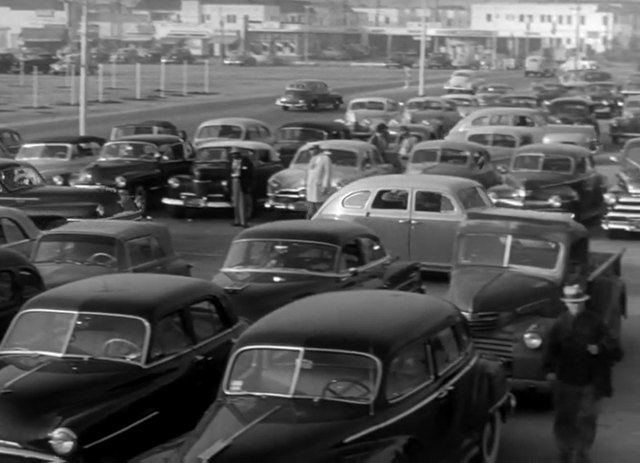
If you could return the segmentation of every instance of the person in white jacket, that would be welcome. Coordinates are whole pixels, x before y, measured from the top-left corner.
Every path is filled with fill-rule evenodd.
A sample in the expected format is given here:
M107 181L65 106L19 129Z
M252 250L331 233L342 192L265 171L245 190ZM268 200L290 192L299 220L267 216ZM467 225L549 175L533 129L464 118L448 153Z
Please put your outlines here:
M308 164L306 175L306 190L307 212L307 218L311 219L331 193L332 165L330 157L331 151L320 151L318 147L310 148L311 156L312 156Z

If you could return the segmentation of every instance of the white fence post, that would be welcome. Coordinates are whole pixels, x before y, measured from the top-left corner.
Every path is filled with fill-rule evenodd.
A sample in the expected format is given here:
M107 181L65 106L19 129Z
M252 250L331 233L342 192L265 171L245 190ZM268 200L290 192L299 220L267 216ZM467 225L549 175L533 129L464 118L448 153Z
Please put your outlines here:
M208 95L210 88L210 63L208 59L204 61L204 67L205 65L204 72L204 93Z
M98 64L98 99L99 103L103 103L104 101L104 68L102 63Z
M183 63L183 71L182 75L183 81L183 96L187 96L188 94L188 65L186 59Z
M161 60L160 65L160 96L161 98L165 98L166 81L166 64L164 60Z
M73 106L76 104L76 79L75 66L70 66L70 105Z
M38 86L38 70L37 66L34 66L33 71L33 90L32 88L33 94L32 93L33 99L33 108L37 108L39 107L38 96L39 91Z
M139 100L141 99L141 66L140 62L135 64L136 84L136 99Z
M117 84L117 64L115 60L116 59L113 59L111 65L111 88L116 88Z
M65 87L69 87L70 85L70 76L71 64L69 61L65 67Z
M24 61L21 61L20 63L19 76L19 82L20 86L24 86L25 84L25 68Z

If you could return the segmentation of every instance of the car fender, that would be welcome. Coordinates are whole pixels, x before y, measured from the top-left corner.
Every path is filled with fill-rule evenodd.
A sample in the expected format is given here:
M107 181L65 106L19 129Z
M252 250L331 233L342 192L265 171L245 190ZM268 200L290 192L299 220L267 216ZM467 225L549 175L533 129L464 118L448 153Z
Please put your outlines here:
M179 257L178 257L169 261L167 265L167 273L170 274L176 275L191 276L191 270L194 266L185 260Z
M502 419L506 420L506 412L508 408L504 406L510 395L506 371L503 362L497 357L490 354L481 354L478 359L478 363L477 367L480 374L476 375L476 382L474 390L476 397L471 403L480 404L482 408L476 411L477 413L476 418L480 421L476 424L481 425L491 413L500 408L502 412Z
M419 263L414 262L396 261L387 265L383 274L382 281L385 289L399 289L406 286L408 282L413 281L415 285L422 286L422 277Z

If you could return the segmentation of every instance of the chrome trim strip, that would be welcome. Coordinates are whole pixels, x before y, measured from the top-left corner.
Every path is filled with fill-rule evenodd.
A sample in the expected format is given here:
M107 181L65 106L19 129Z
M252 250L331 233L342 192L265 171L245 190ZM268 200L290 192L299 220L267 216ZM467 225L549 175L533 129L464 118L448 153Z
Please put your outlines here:
M87 449L106 441L146 421L154 417L160 413L155 411L144 417L127 426L108 435L102 438L92 442L84 446L83 448Z
M205 201L199 204L187 205L184 199L162 198L161 203L166 205L177 206L188 208L229 208L233 207L232 202L218 201ZM198 199L197 196L193 198Z
M388 426L398 421L415 412L437 398L441 391L439 390L432 394L417 404L400 414L390 419L366 429L343 440L343 444L347 444L364 436L371 433ZM457 381L473 367L478 360L478 356L476 354L468 365L462 369L459 373L447 382L443 387L444 388L448 387L452 384Z
M59 457L52 455L46 454L41 452L28 450L24 449L10 448L0 446L0 455L8 455L36 459L49 463L65 463L65 460Z

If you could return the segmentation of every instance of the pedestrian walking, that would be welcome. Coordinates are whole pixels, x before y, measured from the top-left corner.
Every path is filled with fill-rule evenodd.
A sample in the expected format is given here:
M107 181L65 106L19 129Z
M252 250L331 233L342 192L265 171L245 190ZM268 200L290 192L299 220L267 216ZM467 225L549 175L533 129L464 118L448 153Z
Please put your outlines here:
M555 416L553 428L553 432L560 455L560 463L590 463L589 451L595 439L601 398L612 396L613 392L611 371L614 364L622 359L622 352L618 340L611 335L598 312L585 309L585 304L590 297L584 294L580 285L564 286L564 295L562 299L568 310L555 321L550 331L544 361L547 377L553 384Z
M234 226L248 227L248 220L252 210L253 200L254 166L252 160L247 156L243 156L239 150L233 150L229 153L231 158L231 184L232 202L234 209Z
M321 151L318 145L314 145L309 150L311 157L308 164L306 176L307 219L311 219L331 193L332 165L330 157L331 151Z
M389 137L388 126L384 123L379 123L376 127L375 131L367 141L377 147L381 154L384 156L388 148L389 142Z

